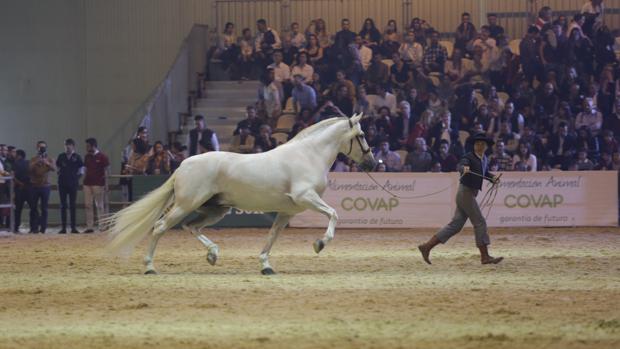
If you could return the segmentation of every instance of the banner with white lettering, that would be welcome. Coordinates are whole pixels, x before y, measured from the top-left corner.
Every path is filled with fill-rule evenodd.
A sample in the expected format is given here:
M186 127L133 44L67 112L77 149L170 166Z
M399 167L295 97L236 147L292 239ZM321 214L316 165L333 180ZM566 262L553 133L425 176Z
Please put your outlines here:
M616 226L618 222L618 196L617 171L593 171L567 172L553 171L549 172L507 172L503 174L493 206L490 211L483 209L485 216L488 211L487 225L495 227L542 226ZM339 216L338 226L344 228L402 228L425 227L439 228L449 222L454 212L456 194L459 178L457 173L371 173L375 180L398 197L394 197L382 189L364 173L329 173L329 181L323 199L336 210ZM306 211L292 218L290 225L294 227L326 227L329 219L314 211ZM490 185L486 181L477 199L480 203Z
M489 226L505 227L518 226L614 226L618 224L618 207L617 172L613 171L570 172L558 171L550 172L509 172L503 173L496 198L487 220Z
M454 209L453 200L456 193L458 173L449 174L443 173L434 174L428 173L372 173L373 178L383 187L401 198L394 197L385 191L364 173L330 173L328 177L328 186L322 198L337 211L339 217L338 226L348 228L374 228L379 227L396 228L419 227L437 227L451 217ZM324 215L311 211L306 211L292 218L291 226L298 227L325 227L329 221Z

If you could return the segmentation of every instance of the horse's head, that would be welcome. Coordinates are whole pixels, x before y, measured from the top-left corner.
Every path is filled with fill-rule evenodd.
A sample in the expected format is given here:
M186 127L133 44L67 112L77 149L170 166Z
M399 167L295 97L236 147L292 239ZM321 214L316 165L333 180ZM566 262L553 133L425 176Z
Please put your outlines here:
M356 114L348 120L349 130L346 135L347 141L342 142L340 152L344 154L358 164L363 171L370 171L374 169L376 165L376 161L372 153L371 149L368 145L360 124L363 114Z

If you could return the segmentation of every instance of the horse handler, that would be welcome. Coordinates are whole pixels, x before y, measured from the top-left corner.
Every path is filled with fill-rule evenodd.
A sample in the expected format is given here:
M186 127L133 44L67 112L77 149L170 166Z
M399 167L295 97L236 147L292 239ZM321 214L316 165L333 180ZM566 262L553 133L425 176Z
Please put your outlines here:
M495 143L487 138L485 134L479 133L467 140L473 143L473 152L466 153L459 163L458 167L461 174L460 183L456 197L456 209L452 220L427 242L418 246L423 258L427 263L431 264L429 257L432 249L440 243L445 243L453 236L460 232L468 218L472 222L475 234L476 244L480 252L482 264L496 264L502 261L503 257L491 257L488 252L489 238L486 221L475 198L482 187L482 180L486 179L495 184L499 182L499 177L488 171L488 159L484 152Z

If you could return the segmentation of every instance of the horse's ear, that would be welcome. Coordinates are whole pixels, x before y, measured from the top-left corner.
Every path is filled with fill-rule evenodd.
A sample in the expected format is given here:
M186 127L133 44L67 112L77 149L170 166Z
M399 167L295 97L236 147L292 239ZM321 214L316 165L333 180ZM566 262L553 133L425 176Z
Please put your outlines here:
M351 121L353 125L358 124L362 118L363 117L363 113L359 113L361 114L356 114L351 117Z

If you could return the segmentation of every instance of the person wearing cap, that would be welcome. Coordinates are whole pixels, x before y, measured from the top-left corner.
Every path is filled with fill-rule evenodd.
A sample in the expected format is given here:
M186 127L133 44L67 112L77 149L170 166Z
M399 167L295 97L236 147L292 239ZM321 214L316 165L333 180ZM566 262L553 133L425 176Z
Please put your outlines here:
M67 226L67 199L68 197L70 215L71 233L79 233L76 227L76 202L77 192L79 185L79 179L83 173L83 168L84 164L80 155L75 152L75 143L73 139L69 138L64 141L65 151L57 156L56 164L58 171L58 185L61 207L61 217L62 227L58 234L65 234Z
M472 137L473 151L464 155L460 162L458 167L461 174L460 183L456 197L456 210L452 220L428 241L418 247L425 262L430 264L430 251L440 243L445 243L453 236L460 232L468 218L472 223L475 234L476 244L480 252L482 264L496 264L502 261L503 257L493 257L489 255L488 250L490 239L488 234L486 221L476 200L476 196L482 188L482 180L486 179L494 183L499 183L499 176L488 171L489 160L484 153L495 143L482 132Z

